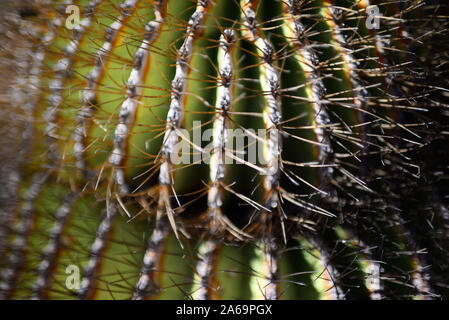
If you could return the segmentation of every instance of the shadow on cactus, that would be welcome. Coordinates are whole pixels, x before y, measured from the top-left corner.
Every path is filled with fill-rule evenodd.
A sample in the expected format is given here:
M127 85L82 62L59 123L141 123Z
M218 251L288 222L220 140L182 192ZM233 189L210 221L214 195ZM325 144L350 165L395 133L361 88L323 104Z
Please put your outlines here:
M257 0L48 1L37 0L12 4L2 12L2 100L5 111L1 121L0 298L6 299L446 299L449 294L448 129L449 10L445 1Z

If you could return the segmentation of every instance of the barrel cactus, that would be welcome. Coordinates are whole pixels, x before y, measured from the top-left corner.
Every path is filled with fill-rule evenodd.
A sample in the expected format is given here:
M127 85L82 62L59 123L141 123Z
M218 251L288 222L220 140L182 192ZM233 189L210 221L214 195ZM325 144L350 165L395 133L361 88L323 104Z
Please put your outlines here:
M443 299L448 297L449 258L448 167L448 110L449 86L446 69L449 62L449 13L446 1L316 0L93 0L63 1L34 0L9 2L2 7L1 48L2 91L0 226L0 298L6 299Z

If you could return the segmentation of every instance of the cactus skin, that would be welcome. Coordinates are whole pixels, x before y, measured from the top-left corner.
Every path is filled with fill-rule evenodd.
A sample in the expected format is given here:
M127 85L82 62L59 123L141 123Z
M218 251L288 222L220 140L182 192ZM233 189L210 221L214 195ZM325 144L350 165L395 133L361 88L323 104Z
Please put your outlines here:
M19 1L2 12L1 82L4 111L0 132L0 299L449 299L448 127L449 84L444 69L449 60L449 6L443 1L368 1L330 0L238 1L210 0L42 1ZM267 129L258 140L263 152L257 163L250 163L232 144L226 129ZM188 141L192 164L177 164L171 153L179 141ZM72 30L65 28L65 8L72 3L80 8L81 25ZM367 29L369 5L377 5L382 16L378 29ZM197 143L192 134L197 128L214 130L210 141ZM72 266L80 269L79 287L73 285ZM199 154L207 161L197 161Z

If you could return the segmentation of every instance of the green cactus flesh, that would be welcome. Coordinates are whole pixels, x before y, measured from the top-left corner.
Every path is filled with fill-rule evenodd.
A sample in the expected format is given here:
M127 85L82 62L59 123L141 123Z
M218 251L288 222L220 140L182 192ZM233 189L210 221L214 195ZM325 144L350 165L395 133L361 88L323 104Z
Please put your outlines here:
M34 1L19 1L2 10L1 86L4 115L1 121L0 299L443 299L448 297L449 258L448 167L448 101L449 11L445 1L257 0L124 0ZM79 8L80 22L71 30L68 7Z

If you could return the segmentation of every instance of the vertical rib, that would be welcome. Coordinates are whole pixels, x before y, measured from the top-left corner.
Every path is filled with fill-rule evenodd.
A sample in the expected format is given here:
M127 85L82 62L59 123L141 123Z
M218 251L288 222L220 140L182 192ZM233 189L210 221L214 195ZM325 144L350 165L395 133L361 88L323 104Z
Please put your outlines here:
M418 236L414 228L398 213L396 218L397 218L400 225L400 229L409 247L412 251L412 261L416 269L413 274L412 278L412 282L417 292L420 299L425 300L429 300L438 296L434 292L431 282L432 277L431 272L431 266L427 257L428 253L418 238Z
M386 49L389 45L392 40L388 34L384 35L375 28L371 28L370 31L373 37L376 53L379 59L380 67L386 71L383 80L385 84L387 89L392 96L391 101L392 106L398 103L395 99L401 99L404 96L403 90L399 87L395 81L398 73ZM372 1L368 0L362 0L359 5L366 10L372 5ZM382 19L382 15L379 11L379 25L380 23L379 29L385 30L385 24Z
M12 294L17 278L20 273L25 260L25 252L29 234L32 228L37 197L38 197L50 173L44 172L39 172L34 174L31 180L31 184L25 196L25 202L22 207L19 216L21 220L18 225L14 228L17 235L12 245L13 251L9 259L7 268L3 273L2 281L0 284L0 299L3 299ZM41 74L45 57L46 46L51 43L54 37L54 32L51 27L60 23L60 19L55 19L50 27L37 51L34 55L34 62L29 73L28 101L22 106L25 116L25 120L24 129L22 133L23 144L19 152L19 165L16 172L12 174L11 182L15 182L17 189L21 178L21 166L25 164L25 159L29 149L33 131L33 120L34 112L39 102L39 93L41 82Z
M280 256L278 247L275 241L274 237L269 236L265 239L264 244L265 271L265 277L268 281L268 283L264 289L264 295L266 300L277 300L280 294L279 281L279 270Z
M21 209L20 216L21 220L16 228L17 235L12 244L12 251L8 261L8 266L2 273L2 280L0 284L0 299L6 299L11 296L16 284L17 279L20 274L25 262L25 257L28 238L33 226L34 216L34 212L36 208L36 200L40 193L50 173L40 172L33 176L31 184L25 196L25 201Z
M308 94L312 101L313 110L315 115L313 123L314 131L317 141L321 144L317 146L318 150L318 161L322 164L326 164L329 160L333 158L333 152L329 137L328 127L330 123L330 119L326 109L326 104L325 99L326 93L326 89L322 80L320 70L320 61L306 33L307 29L301 21L302 6L304 2L301 0L289 0L284 3L284 10L286 14L287 21L286 30L289 38L293 40L294 45L297 50L296 59L305 71L309 81L309 87ZM332 177L333 167L327 166L320 169L320 180L322 185L328 183Z
M29 74L29 81L28 94L30 98L22 107L25 114L26 123L22 134L23 138L24 144L20 151L20 158L22 159L28 153L33 130L33 126L32 126L34 114L40 98L39 92L41 86L42 70L45 58L47 46L53 41L55 34L52 28L55 26L50 26L51 30L46 33L42 43L34 55L34 63ZM54 25L58 25L62 22L60 19L56 19L53 23Z
M114 147L111 155L108 161L115 167L115 181L119 187L120 193L125 194L129 193L129 188L125 180L124 170L120 167L126 155L126 143L135 120L135 115L142 96L143 87L143 83L148 70L150 50L151 46L158 37L160 33L161 27L164 21L166 12L166 0L161 0L156 2L154 7L156 19L146 24L145 29L145 38L142 42L134 57L134 66L128 79L127 86L126 98L121 107L119 113L119 121L114 133Z
M277 190L279 186L281 159L281 137L279 129L281 118L280 87L280 77L274 62L274 56L275 52L271 43L263 37L257 20L255 11L258 1L254 0L241 0L241 5L244 17L244 34L256 47L261 60L260 69L260 81L266 102L263 116L267 135L264 147L264 156L266 164L266 174L264 182L264 186L267 193L267 202L269 210L278 206Z
M6 178L7 183L4 189L6 193L5 197L1 196L0 200L4 202L5 206L0 206L0 219L5 218L8 222L2 224L0 232L1 237L0 244L0 261L3 257L10 233L11 228L13 221L13 213L16 209L16 206L19 201L19 186L22 179L22 170L28 161L27 157L30 150L33 132L34 113L38 105L41 91L41 80L46 54L47 46L53 41L55 33L53 29L55 25L60 24L60 18L53 21L49 22L49 31L44 36L41 43L35 52L32 52L30 48L25 49L25 53L31 61L31 67L29 71L27 79L19 79L18 82L27 81L26 91L17 94L25 97L26 101L20 105L25 117L21 135L21 143L18 152L18 160ZM18 59L24 59L25 57L19 56ZM14 97L12 102L15 103Z
M153 232L148 241L148 246L145 253L141 269L140 276L135 289L133 299L136 300L142 300L148 297L149 295L157 293L159 289L156 276L160 268L161 261L164 254L164 248L169 232L168 224L163 220L158 222Z
M215 275L214 273L218 259L219 250L219 246L217 240L207 240L200 248L200 259L196 267L197 273L200 279L200 286L196 294L197 295L196 300L209 300L213 299L216 288L213 287L213 282L215 279Z
M32 288L32 299L41 299L45 298L46 292L51 284L51 272L56 263L58 252L61 246L61 238L65 228L68 217L76 201L80 195L80 193L69 193L65 198L63 203L56 212L54 225L50 233L50 240L43 251L43 258L38 268L38 278Z
M133 10L137 5L140 0L128 0L120 5L122 12L118 19L111 24L106 30L106 40L102 47L95 53L95 62L94 66L87 76L87 85L84 90L82 98L82 106L80 111L77 116L77 125L75 129L74 136L75 143L74 146L74 156L75 154L77 168L79 169L85 174L87 169L85 155L86 148L85 141L87 134L87 128L89 121L92 117L95 108L98 104L97 97L98 94L97 89L100 83L99 83L106 70L107 64L115 43L121 31L125 25L126 20L131 16Z
M381 264L377 261L376 261L369 257L372 255L368 252L367 255L370 260L369 263L369 273L367 281L368 283L368 288L371 300L379 300L383 299L384 286L383 283L381 276L381 270L382 272Z
M66 56L58 61L54 67L55 77L51 82L49 86L52 93L50 96L48 101L49 105L45 113L45 117L46 125L44 133L47 138L49 157L53 164L55 164L59 158L57 147L55 143L59 138L57 132L58 126L56 122L59 108L63 100L64 83L66 79L70 77L71 71L70 71L79 49L82 40L85 34L92 24L94 9L100 4L101 0L92 0L87 6L84 13L85 17L73 30L73 39L65 46L64 51Z
M213 148L209 166L210 172L211 185L208 194L208 201L209 213L212 220L212 233L215 233L221 217L221 208L223 201L223 189L222 184L226 174L226 152L229 140L230 114L232 110L234 81L235 75L233 59L233 51L236 38L235 32L231 29L226 29L220 37L218 54L219 72L219 81L217 89L216 111L218 114L216 115L213 127Z
M352 40L353 33L346 27L342 18L343 11L334 5L334 0L325 0L324 2L327 6L327 10L330 17L328 22L332 28L333 35L345 65L344 69L349 78L351 84L354 97L354 104L358 110L359 120L362 124L362 132L364 132L368 118L365 112L368 107L368 98L369 94L362 82L361 76L358 64L354 55L356 50L351 42Z
M187 86L187 79L190 68L190 62L193 55L194 42L201 34L207 11L212 3L212 0L198 0L195 11L189 20L185 39L177 54L176 67L176 72L171 85L172 90L170 104L166 120L166 125L162 148L160 153L161 161L159 176L160 191L158 203L158 217L166 214L177 238L179 238L174 218L174 212L170 203L170 198L171 190L174 190L174 183L172 175L174 167L173 158L176 154L176 146L179 140L178 131L182 124L184 119L184 102Z
M332 252L326 246L322 240L315 235L308 234L304 235L309 242L318 250L320 257L321 264L324 268L323 272L324 272L326 278L325 280L329 283L328 294L329 299L334 300L345 300L345 294L343 289L340 285L340 273L332 261Z
M382 272L381 262L376 257L377 246L370 246L366 241L362 240L362 236L358 236L353 228L345 228L345 230L349 232L352 238L354 238L356 247L360 248L360 250L367 260L368 268L366 283L369 294L371 300L380 300L385 298L384 293L384 282L381 276Z
M381 265L386 263L381 260L382 253L382 249L379 248L379 240L372 239L364 232L357 231L358 228L354 225L346 224L342 226L347 235L346 237L351 239L351 242L357 250L363 254L366 265L363 271L366 275L365 282L371 300L381 300L385 298L384 280L382 276L383 269Z
M112 230L114 220L117 213L117 206L114 204L108 205L108 208L105 213L105 216L100 224L96 234L97 234L93 244L90 250L90 259L84 270L84 276L79 290L78 291L78 298L82 300L84 299L88 299L94 295L97 288L96 288L94 283L103 258L103 254L108 244L108 238Z

